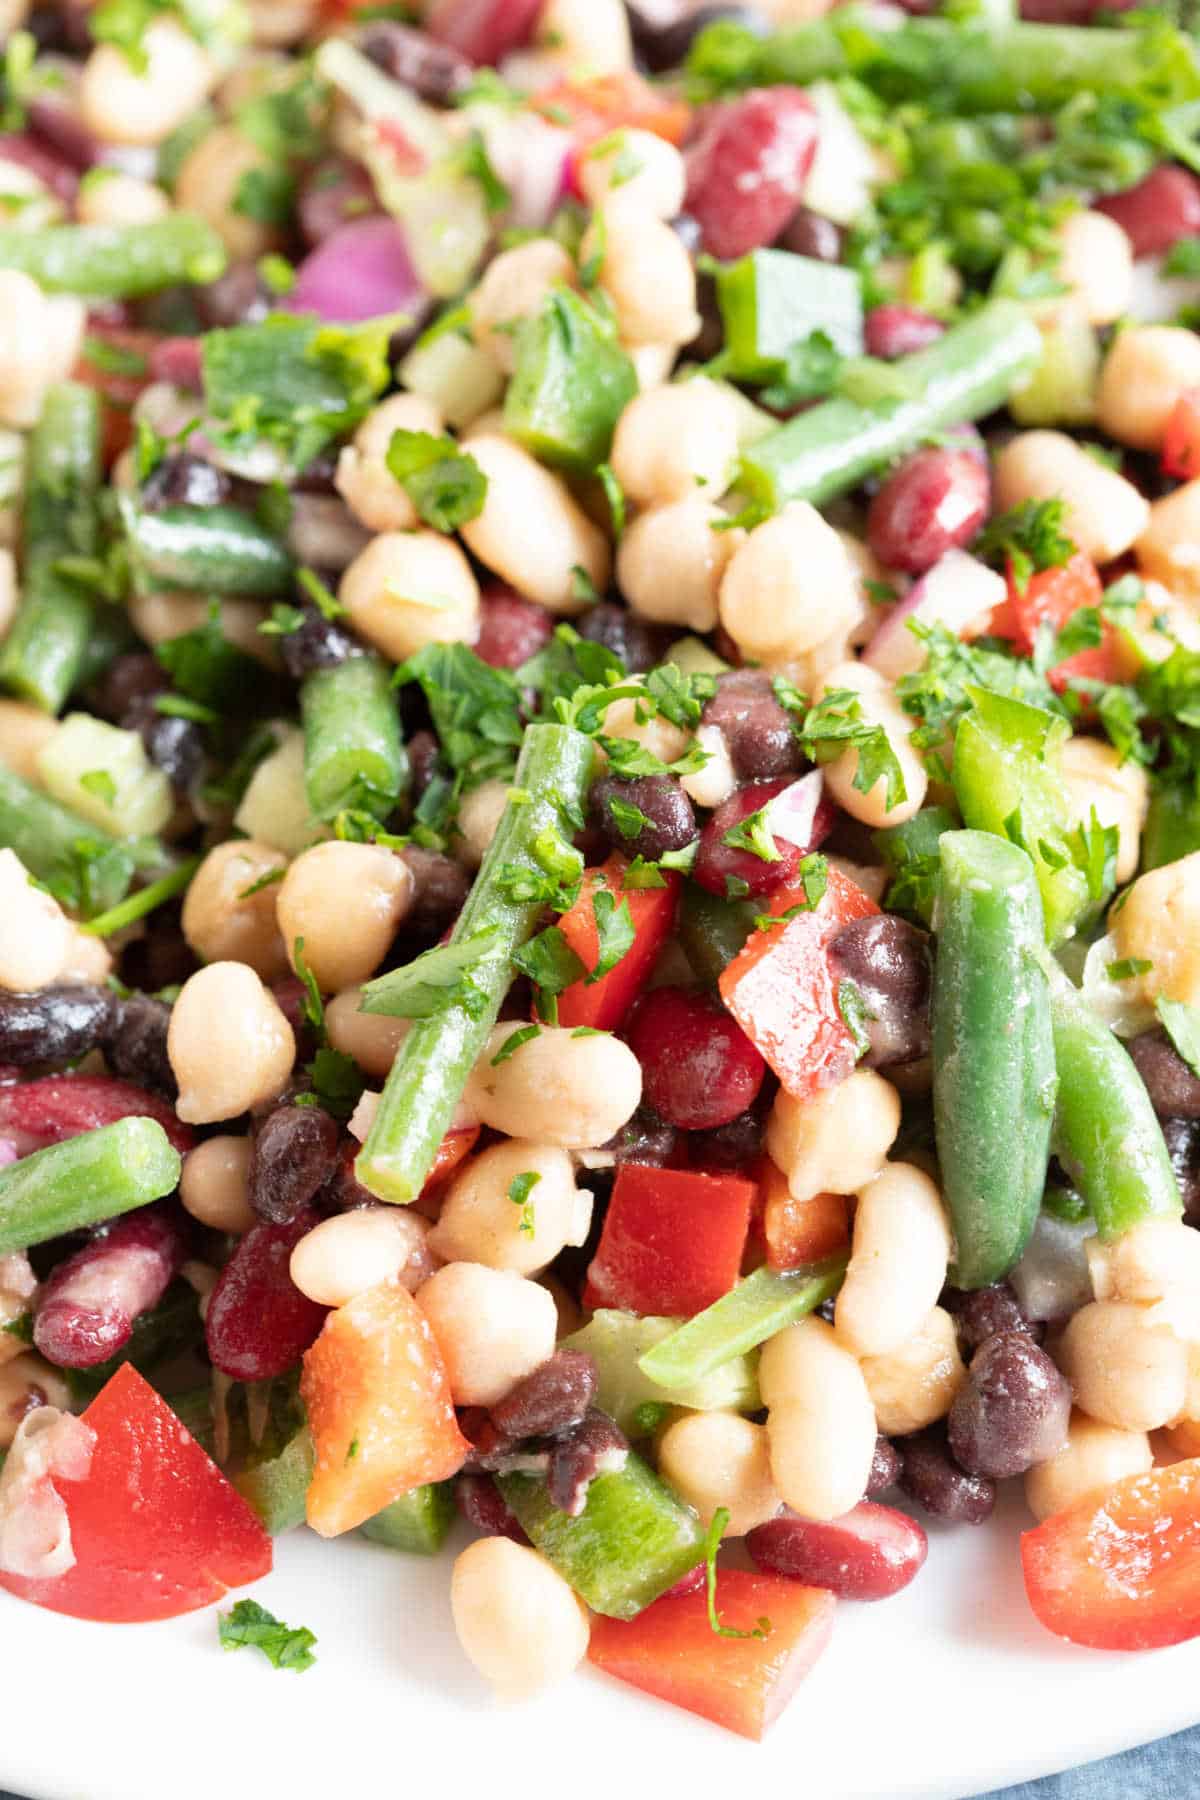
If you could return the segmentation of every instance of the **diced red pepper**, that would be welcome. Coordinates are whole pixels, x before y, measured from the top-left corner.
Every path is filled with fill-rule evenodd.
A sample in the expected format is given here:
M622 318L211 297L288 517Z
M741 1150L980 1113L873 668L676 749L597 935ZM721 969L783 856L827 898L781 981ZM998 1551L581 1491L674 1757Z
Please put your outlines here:
M593 1621L588 1658L609 1675L748 1738L759 1741L781 1712L830 1639L836 1602L832 1593L778 1576L733 1569L721 1572L716 1600L723 1625L752 1632L761 1618L769 1620L770 1629L761 1637L732 1638L715 1635L710 1627L703 1585L681 1594L669 1592L628 1622L598 1615Z
M880 909L858 885L830 866L825 893L817 907L764 930L753 930L743 948L722 973L719 983L722 999L789 1093L801 1099L843 1078L855 1067L856 1045L840 1014L828 954L829 943L850 921L878 913ZM780 887L771 894L768 911L777 916L808 902L802 885Z
M55 1483L67 1510L76 1565L60 1576L35 1580L0 1574L0 1583L12 1593L46 1608L83 1619L108 1622L150 1621L174 1617L219 1600L228 1590L267 1575L273 1565L271 1540L248 1505L146 1380L127 1362L116 1372L82 1416L97 1436L89 1470L83 1481Z
M1103 594L1103 586L1094 562L1082 552L1076 552L1066 563L1032 574L1022 590L1017 583L1010 563L1007 575L1009 597L992 611L991 634L1011 639L1018 653L1027 656L1033 652L1039 628L1047 622L1058 632L1081 607L1099 605Z
M473 1149L480 1135L480 1126L472 1126L464 1129L448 1131L439 1145L422 1191L422 1197L441 1187ZM358 1146L354 1145L351 1150L356 1154Z
M755 1184L739 1176L706 1174L626 1162L618 1170L597 1251L589 1269L583 1304L595 1308L613 1308L645 1315L691 1316L713 1303L736 1284L756 1194Z
M1037 1618L1050 1631L1079 1645L1110 1650L1154 1649L1200 1636L1200 1459L1193 1459L1123 1479L1101 1494L1089 1495L1021 1536L1021 1556L1027 1596Z
M158 333L108 324L93 318L89 322L83 350L73 372L73 379L96 390L102 399L102 448L105 464L110 465L128 445L132 437L132 407L151 380L150 355L160 341Z
M673 929L681 883L678 874L667 873L665 888L624 888L628 860L615 852L600 868L585 871L578 900L559 920L560 931L590 973L599 961L599 940L594 911L594 896L605 887L618 905L628 899L635 941L618 963L594 984L581 979L562 992L558 1004L559 1021L562 1026L616 1030L644 986L654 964Z
M1200 477L1200 388L1191 388L1180 394L1168 419L1161 455L1161 465L1165 474L1186 481Z
M569 182L577 197L582 193L578 178L578 164L591 146L622 128L635 128L648 131L677 146L685 139L691 120L691 108L678 96L652 86L636 73L630 70L580 81L564 80L531 96L530 105L550 122L570 130L574 143L569 162Z
M848 1247L850 1234L850 1206L845 1196L822 1192L804 1201L793 1199L784 1174L768 1159L764 1159L762 1186L764 1196L762 1228L768 1266L778 1270L790 1270L828 1257Z
M126 1081L108 1076L54 1075L0 1087L0 1132L16 1136L25 1150L56 1143L128 1117L148 1117L159 1123L173 1146L182 1154L193 1148L194 1132L177 1118L174 1108L166 1101Z

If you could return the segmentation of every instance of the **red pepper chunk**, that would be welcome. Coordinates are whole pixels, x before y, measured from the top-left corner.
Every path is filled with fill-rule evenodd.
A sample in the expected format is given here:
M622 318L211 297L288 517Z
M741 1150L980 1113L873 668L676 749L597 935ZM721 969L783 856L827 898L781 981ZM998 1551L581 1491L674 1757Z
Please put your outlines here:
M830 941L851 921L880 912L878 906L852 881L830 866L825 892L818 906L776 926L752 932L745 945L720 976L719 987L724 1002L790 1094L802 1099L851 1073L856 1060L855 1043L840 1014L828 953ZM778 887L770 897L769 911L776 916L807 902L802 885Z
M75 1565L59 1577L36 1579L0 1575L0 1584L16 1595L48 1609L79 1618L104 1622L142 1622L176 1617L222 1598L227 1591L271 1572L272 1543L254 1513L154 1389L127 1362L117 1371L81 1416L97 1436L88 1473L81 1482L62 1481L59 1491L68 1513Z
M1047 622L1058 632L1081 607L1099 605L1103 595L1103 587L1095 563L1082 552L1076 552L1066 563L1032 574L1022 589L1018 586L1010 563L1007 574L1008 598L992 612L991 634L1011 639L1020 655L1032 654L1040 627Z
M1164 474L1189 482L1200 475L1200 388L1191 388L1180 394L1169 417L1162 447L1161 464Z
M599 939L594 910L594 896L605 887L619 905L627 899L635 940L620 961L596 982L576 981L559 996L558 1015L561 1026L617 1030L648 979L653 966L673 929L681 883L679 875L667 873L665 888L624 888L628 859L615 853L599 868L585 871L578 899L558 922L566 941L590 973L599 961Z
M1087 1496L1021 1536L1021 1555L1027 1596L1035 1615L1048 1630L1076 1644L1111 1650L1142 1650L1167 1646L1200 1636L1200 1458L1125 1478L1104 1492Z
M588 1659L615 1678L757 1742L780 1715L830 1639L836 1603L833 1593L778 1576L733 1569L721 1571L716 1599L722 1625L752 1632L761 1618L770 1621L764 1637L729 1638L714 1635L709 1623L706 1594L702 1585L682 1594L668 1593L628 1622L596 1615L592 1625Z
M755 1184L740 1177L625 1163L618 1171L596 1254L589 1269L583 1304L593 1308L613 1308L644 1315L692 1316L731 1290L738 1278L756 1193Z

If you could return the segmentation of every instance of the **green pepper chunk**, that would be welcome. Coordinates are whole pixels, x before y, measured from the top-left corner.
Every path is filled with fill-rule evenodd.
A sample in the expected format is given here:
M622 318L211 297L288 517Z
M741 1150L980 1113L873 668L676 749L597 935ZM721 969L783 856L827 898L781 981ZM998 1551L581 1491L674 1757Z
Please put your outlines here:
M297 1528L305 1522L307 1493L315 1467L315 1451L308 1425L302 1423L282 1445L265 1455L253 1456L235 1480L235 1485L260 1520L265 1530L272 1536Z
M361 1527L363 1537L400 1552L428 1556L436 1554L442 1547L455 1515L453 1482L446 1481L418 1487L402 1495Z
M581 298L567 290L553 290L538 314L519 328L516 344L516 365L503 407L506 432L539 459L578 472L589 472L606 459L620 414L639 389L632 361L618 343L612 327Z
M1200 797L1194 782L1163 782L1156 785L1151 797L1141 843L1142 870L1146 871L1171 863L1200 849Z
M815 331L823 332L835 350L849 357L863 354L863 314L860 277L856 270L780 250L758 249L722 267L717 274L717 297L725 329L724 372L734 380L766 383L783 376L789 349Z
M678 925L680 943L695 974L704 981L715 984L724 969L740 951L755 927L755 918L761 908L746 900L724 901L691 881L685 885Z

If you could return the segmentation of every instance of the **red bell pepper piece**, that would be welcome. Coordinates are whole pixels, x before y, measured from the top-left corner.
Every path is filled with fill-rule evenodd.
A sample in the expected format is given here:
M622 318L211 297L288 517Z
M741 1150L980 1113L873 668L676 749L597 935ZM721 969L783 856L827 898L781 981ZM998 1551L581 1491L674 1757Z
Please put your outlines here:
M596 1254L589 1268L584 1304L593 1308L614 1308L645 1315L693 1316L730 1290L737 1281L756 1193L755 1184L740 1177L625 1163L618 1171Z
M854 1042L840 1014L827 948L841 929L853 920L880 912L862 888L830 866L826 890L818 906L774 927L752 931L744 947L723 971L718 985L724 1002L791 1095L802 1098L845 1077L857 1061ZM777 916L807 901L802 885L784 885L772 892L768 911Z
M993 635L1012 639L1018 654L1029 656L1033 651L1039 628L1047 622L1057 631L1083 606L1098 606L1103 596L1103 587L1095 563L1082 552L1076 552L1066 563L1032 574L1022 589L1017 585L1010 562L1007 574L1008 598L993 610L990 629Z
M844 1196L823 1192L803 1201L793 1199L782 1171L765 1158L761 1184L764 1196L762 1230L768 1266L778 1270L795 1269L808 1263L820 1261L846 1248L850 1237L849 1200Z
M272 1542L253 1512L160 1396L129 1363L122 1365L81 1416L96 1436L90 1467L83 1481L55 1483L67 1510L76 1565L58 1577L32 1579L0 1574L0 1584L16 1595L53 1611L95 1621L128 1622L166 1619L197 1609L272 1570Z
M1158 1648L1200 1636L1200 1457L1126 1478L1100 1494L1086 1497L1021 1536L1021 1556L1027 1596L1035 1615L1048 1630L1077 1644L1104 1649L1134 1650Z
M158 333L105 323L94 318L89 320L87 337L72 378L96 390L102 400L102 452L106 466L110 465L130 443L132 436L132 407L153 378L150 363L151 354L160 341Z
M618 905L627 899L635 936L632 946L616 965L597 982L576 981L559 996L558 1015L561 1026L616 1030L642 989L673 928L681 884L679 875L667 873L665 888L626 889L623 883L629 860L615 853L599 868L585 871L579 898L559 920L559 928L590 974L599 960L599 940L594 911L594 896L605 887Z
M751 1632L762 1617L771 1624L764 1637L729 1638L715 1635L710 1627L703 1585L681 1594L669 1592L628 1622L597 1615L593 1621L588 1658L609 1675L750 1739L759 1740L784 1709L830 1639L836 1602L832 1593L779 1576L732 1569L721 1572L716 1600L723 1625Z
M1161 465L1165 474L1187 482L1200 476L1200 387L1185 390L1178 398L1168 420L1162 448Z
M160 1124L174 1148L184 1155L195 1143L193 1130L178 1119L170 1103L129 1082L103 1075L53 1075L0 1087L0 1133L13 1135L21 1144L22 1152L59 1142L128 1117L149 1117Z
M576 197L583 197L578 175L579 163L594 144L623 128L636 128L653 133L678 146L685 139L691 120L691 108L679 97L653 87L638 74L630 70L580 81L564 80L531 96L530 105L550 122L569 130L574 140L568 167L569 184Z

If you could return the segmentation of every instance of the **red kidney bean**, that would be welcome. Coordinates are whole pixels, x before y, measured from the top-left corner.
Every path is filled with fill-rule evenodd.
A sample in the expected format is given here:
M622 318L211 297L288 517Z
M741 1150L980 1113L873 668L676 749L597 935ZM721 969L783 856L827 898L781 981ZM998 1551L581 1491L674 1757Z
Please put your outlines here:
M665 774L625 779L607 775L594 782L590 798L591 811L608 846L629 856L639 855L654 861L668 852L682 850L699 835L693 805L677 779ZM631 808L646 821L640 825L620 808Z
M198 339L178 336L166 337L151 349L149 355L149 373L155 381L163 381L195 393L201 393L203 386L200 343ZM228 323L237 323L239 319L230 319Z
M289 1265L292 1249L320 1220L315 1210L307 1207L284 1224L261 1223L240 1239L210 1298L206 1316L206 1339L209 1357L216 1368L237 1380L250 1381L268 1379L290 1370L320 1333L328 1309L313 1302L290 1281Z
M705 250L716 257L730 260L775 241L800 204L817 147L820 126L814 106L801 88L782 86L751 90L736 99L714 107L708 121L686 153L687 171L686 209L701 225Z
M777 853L777 860L766 860L750 851L725 844L725 836L792 784L786 778L746 784L714 811L703 828L691 876L707 890L724 898L727 893L761 895L793 878L805 851L816 847L833 824L833 808L819 807L814 823L814 842L803 848L774 835L771 840Z
M380 210L377 195L365 168L346 156L332 155L316 163L302 179L297 193L296 210L301 233L309 246L316 247L346 224Z
M844 249L845 233L834 221L802 205L795 212L776 240L776 247L815 260L831 263L840 263Z
M745 1546L758 1568L830 1590L841 1598L869 1601L884 1599L902 1590L913 1580L926 1559L928 1544L925 1532L915 1521L893 1508L865 1500L845 1515L828 1521L813 1521L789 1514L769 1521L748 1532Z
M1163 1031L1156 1030L1140 1034L1128 1042L1127 1047L1147 1090L1156 1113L1161 1118L1200 1119L1200 1081L1180 1056ZM0 1055L4 1054L0 1039Z
M518 668L544 647L552 635L555 622L551 614L539 604L522 598L499 584L486 587L481 596L480 634L474 646L476 654L492 667L513 670Z
M17 133L1 133L0 138L0 161L12 163L24 168L32 174L57 198L69 204L73 201L78 187L79 173L68 161L25 134Z
M1066 1441L1071 1404L1071 1387L1050 1357L1021 1330L1008 1330L987 1339L974 1356L948 1416L948 1442L955 1461L969 1473L995 1479L1017 1475L1055 1454Z
M872 552L889 568L919 574L931 567L949 550L967 544L987 518L990 502L989 474L968 451L926 447L907 457L885 481L871 501L866 532Z
M660 1597L664 1599L679 1598L691 1593L704 1586L707 1572L705 1563L698 1563L695 1567L682 1577Z
M911 306L889 303L870 308L864 320L864 338L866 350L871 356L889 360L926 348L944 334L946 326L931 315Z
M108 1063L116 1075L173 1099L177 1096L177 1084L166 1049L171 1009L166 1003L145 994L134 994L119 1003L113 1028L105 1047Z
M994 1511L996 1495L994 1482L985 1477L966 1473L952 1460L940 1436L922 1434L904 1439L900 1449L902 1468L899 1484L904 1491L933 1516L955 1523L980 1524Z
M1200 233L1200 180L1191 172L1173 164L1164 164L1154 170L1136 185L1122 192L1103 196L1094 203L1094 209L1105 214L1119 224L1130 238L1136 258L1160 254L1171 248L1179 239Z
M77 67L57 57L54 72L63 74L65 78L61 84L35 95L27 104L28 123L32 133L78 171L83 172L99 161L101 146L84 125L74 102L73 79Z
M1030 22L1057 25L1087 25L1101 12L1118 12L1128 10L1139 0L1020 0L1019 14L1022 19Z
M891 1441L882 1435L878 1435L866 1488L865 1498L870 1500L896 1484L901 1474L901 1458Z
M805 760L786 711L775 695L770 675L763 670L739 669L718 677L714 696L705 704L701 723L718 726L724 737L735 773L743 780L771 778L800 771Z
M642 1066L644 1098L648 1105L671 1124L681 1129L704 1130L726 1125L753 1104L763 1083L766 1065L760 1053L719 1001L703 992L663 986L647 994L638 1005L626 1035Z
M532 35L544 0L435 0L425 19L425 27L431 37L456 51L473 63L494 65L512 51L525 45Z
M175 1209L157 1205L132 1212L101 1231L84 1247L55 1268L40 1291L34 1326L34 1345L47 1360L61 1367L88 1368L107 1360L126 1345L138 1318L157 1304L185 1258L187 1238Z
M594 1359L585 1352L562 1348L521 1381L498 1403L489 1410L496 1429L515 1439L556 1435L576 1426L586 1415L594 1399L598 1384L598 1372Z
M116 997L108 989L85 985L47 987L35 993L0 993L0 1062L22 1066L38 1061L59 1061L81 1057L103 1041L116 1015Z
M573 623L581 636L606 648L619 658L629 673L642 673L653 667L659 658L658 642L650 629L624 606L615 602L603 601L590 608Z
M424 32L388 19L370 23L361 36L358 44L363 53L394 80L411 89L423 100L435 106L449 106L456 95L472 82L474 71L471 63L449 46L436 42Z
M528 1539L523 1529L504 1501L492 1477L485 1474L459 1474L455 1484L455 1499L460 1512L467 1522L486 1535L504 1535L519 1544L528 1544Z
M975 1350L997 1333L1015 1331L1034 1336L1034 1328L1022 1309L1015 1293L1008 1282L1001 1282L978 1290L968 1291L945 1289L941 1303L954 1316L960 1341L965 1349Z
M195 1143L193 1131L177 1119L173 1107L159 1097L129 1083L106 1076L58 1075L0 1088L0 1132L21 1139L34 1148L64 1140L131 1116L149 1117L160 1123L173 1146L183 1154Z
M912 1061L928 1052L930 968L927 933L894 915L881 914L853 922L835 937L830 947L831 962L839 976L852 980L863 998L867 1014L866 1028L870 1046L863 1060L869 1066L879 1068Z
M333 1117L318 1105L285 1104L274 1109L259 1125L255 1133L249 1171L249 1202L260 1218L282 1225L306 1208L338 1164L339 1128Z
M601 1473L616 1472L623 1468L629 1453L628 1441L610 1417L593 1407L578 1425L554 1442L550 1452L547 1474L547 1490L554 1506L569 1517L578 1517L583 1511L591 1481Z

